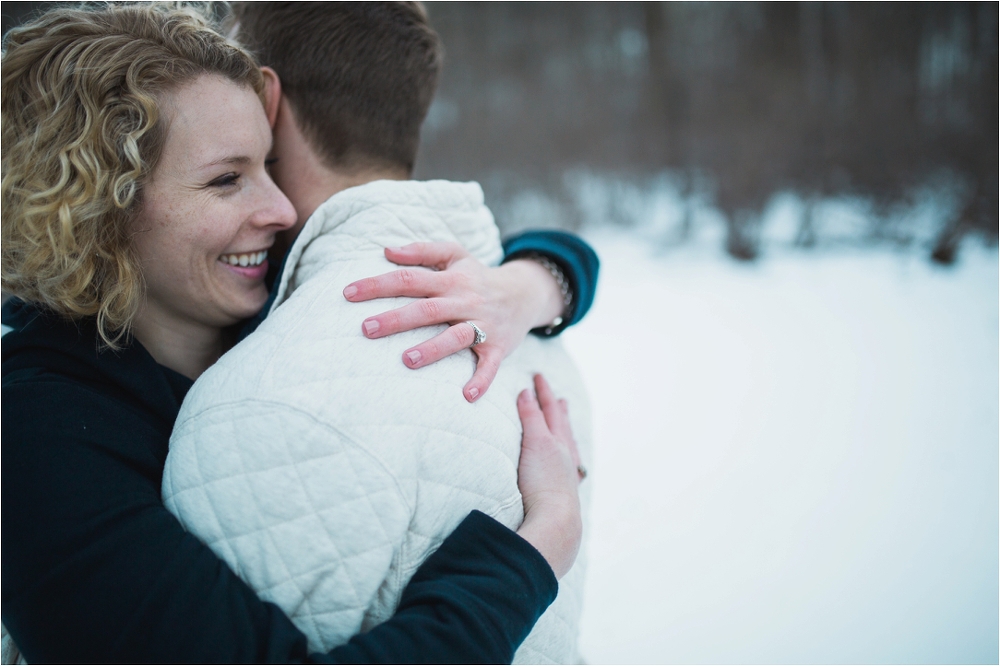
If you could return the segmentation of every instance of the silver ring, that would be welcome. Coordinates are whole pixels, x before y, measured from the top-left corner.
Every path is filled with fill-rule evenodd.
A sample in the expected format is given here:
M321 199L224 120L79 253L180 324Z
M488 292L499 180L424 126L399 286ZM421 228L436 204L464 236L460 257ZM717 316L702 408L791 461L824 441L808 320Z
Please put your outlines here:
M471 321L465 322L470 325L473 329L475 334L475 338L470 347L474 347L486 341L487 337L485 333L475 324Z

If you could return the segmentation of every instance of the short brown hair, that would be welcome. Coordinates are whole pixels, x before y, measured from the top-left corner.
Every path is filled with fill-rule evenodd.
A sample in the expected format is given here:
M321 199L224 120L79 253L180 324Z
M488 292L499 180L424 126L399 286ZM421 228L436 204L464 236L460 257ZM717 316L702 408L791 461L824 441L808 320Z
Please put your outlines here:
M432 100L442 62L442 48L438 36L430 26L424 9L418 2L243 2L234 4L235 37L256 54L261 64L273 67L281 79L283 91L295 111L300 126L319 154L333 167L393 166L412 170L418 149L420 128Z
M141 269L132 247L130 227L141 206L142 189L161 157L166 131L159 112L160 96L208 72L263 93L263 79L251 55L222 37L195 8L174 3L110 4L94 10L57 8L6 35L2 60L2 256L2 288L23 299L43 304L55 312L70 317L94 316L103 342L113 347L129 330L144 297Z

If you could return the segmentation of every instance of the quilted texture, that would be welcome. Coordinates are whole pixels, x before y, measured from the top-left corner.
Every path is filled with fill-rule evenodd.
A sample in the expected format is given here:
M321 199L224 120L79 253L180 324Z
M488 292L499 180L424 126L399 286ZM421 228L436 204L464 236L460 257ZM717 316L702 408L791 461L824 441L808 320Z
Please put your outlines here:
M397 268L384 259L383 248L421 240L457 240L485 263L496 264L503 257L498 233L478 184L380 181L340 192L315 211L292 248L273 311L256 332L234 348L197 381L184 402L172 436L163 481L164 502L188 530L201 538L265 599L280 605L307 636L312 650L327 651L390 617L410 576L472 509L479 509L515 530L524 517L516 479L521 433L515 399L536 371L544 372L558 394L569 398L574 431L584 460L590 460L589 407L579 374L558 341L530 337L503 365L490 391L475 404L467 404L460 391L474 370L474 355L467 351L415 372L401 363L401 352L435 333L428 328L372 341L360 334L363 318L409 302L409 298L352 305L341 294L347 283ZM516 655L515 663L575 663L584 569L583 557L561 582L559 594Z

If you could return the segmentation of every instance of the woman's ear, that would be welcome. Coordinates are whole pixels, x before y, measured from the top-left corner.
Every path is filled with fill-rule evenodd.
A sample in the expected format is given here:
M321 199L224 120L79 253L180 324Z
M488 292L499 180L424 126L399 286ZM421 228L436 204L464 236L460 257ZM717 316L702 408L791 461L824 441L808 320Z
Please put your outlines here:
M280 79L274 69L265 65L261 70L265 83L265 111L272 131L276 124L282 94Z

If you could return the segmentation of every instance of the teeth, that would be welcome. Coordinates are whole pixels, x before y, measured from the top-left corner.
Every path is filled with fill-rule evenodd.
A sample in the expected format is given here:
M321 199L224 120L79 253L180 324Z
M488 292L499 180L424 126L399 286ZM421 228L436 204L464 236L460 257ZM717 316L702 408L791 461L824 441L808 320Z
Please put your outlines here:
M220 260L233 266L239 266L243 267L260 265L267 257L267 250L254 253L246 254L237 254L221 255Z

